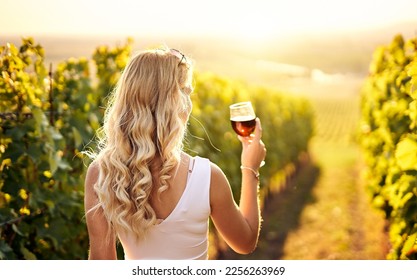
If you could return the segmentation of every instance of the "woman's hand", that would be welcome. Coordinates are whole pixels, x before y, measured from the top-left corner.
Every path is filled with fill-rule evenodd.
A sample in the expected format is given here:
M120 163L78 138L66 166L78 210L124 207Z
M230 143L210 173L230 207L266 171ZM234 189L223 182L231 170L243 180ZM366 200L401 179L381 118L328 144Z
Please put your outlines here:
M262 129L260 119L256 117L256 126L253 134L247 137L237 136L242 143L242 149L241 160L242 166L248 167L253 169L257 171L260 167L261 162L265 159L266 153L266 149L264 144L261 139L262 135Z

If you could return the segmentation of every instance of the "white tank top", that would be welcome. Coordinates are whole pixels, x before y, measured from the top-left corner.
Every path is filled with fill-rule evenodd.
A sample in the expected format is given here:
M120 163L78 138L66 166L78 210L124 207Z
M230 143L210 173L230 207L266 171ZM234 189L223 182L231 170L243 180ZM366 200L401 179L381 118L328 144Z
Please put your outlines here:
M208 159L198 157L194 157L194 165L189 175L186 186L182 195L176 206L169 216L160 223L152 227L147 235L138 243L131 234L120 234L119 237L123 247L126 259L208 259L208 224L210 212L210 203L209 199L210 183L210 163ZM193 161L190 160L190 167Z

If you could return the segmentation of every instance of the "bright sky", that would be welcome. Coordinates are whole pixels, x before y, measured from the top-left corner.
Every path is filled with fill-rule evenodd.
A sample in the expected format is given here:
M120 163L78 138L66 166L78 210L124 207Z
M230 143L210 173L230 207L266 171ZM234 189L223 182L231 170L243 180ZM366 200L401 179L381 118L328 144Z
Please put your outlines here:
M33 36L42 34L63 35L69 34L100 35L121 35L136 36L144 34L166 35L187 34L238 36L246 38L264 38L302 31L303 32L333 30L343 30L355 28L369 28L392 23L408 21L417 21L417 0L229 0L87 0L0 0L1 13L0 20L0 35L6 35Z

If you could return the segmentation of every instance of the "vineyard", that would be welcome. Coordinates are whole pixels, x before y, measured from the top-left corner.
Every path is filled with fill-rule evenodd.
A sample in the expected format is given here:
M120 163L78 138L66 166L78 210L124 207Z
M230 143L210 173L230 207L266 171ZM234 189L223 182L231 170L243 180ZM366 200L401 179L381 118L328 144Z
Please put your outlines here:
M376 206L383 209L389 223L389 236L392 248L387 257L391 259L417 259L417 131L417 38L406 41L401 35L397 35L390 44L376 48L370 67L370 74L365 83L362 94L361 107L362 116L361 121L361 142L367 167L366 179L367 187L372 193L373 201Z
M237 101L251 100L263 126L263 139L268 151L265 165L261 170L261 200L263 221L259 245L253 254L243 256L232 253L212 227L210 233L210 259L417 259L417 39L406 40L399 34L389 44L376 48L369 66L369 76L356 83L329 83L313 89L315 94L290 94L265 86L258 86L206 72L195 72L194 82L193 108L184 145L187 153L210 158L224 170L232 185L234 197L238 201L240 185L240 144L230 126L228 105ZM81 152L94 148L94 133L100 126L107 95L114 85L133 50L131 38L121 45L111 47L103 45L96 47L91 58L73 58L60 62L54 69L45 63L46 51L29 37L19 46L8 44L0 48L0 259L87 259L88 242L83 209L83 181L89 161ZM123 252L119 247L119 258L123 258Z
M268 204L264 214L264 222L260 244L250 259L405 259L416 259L417 238L417 187L416 183L417 139L415 132L416 124L416 39L406 41L399 34L389 45L380 47L375 50L368 77L356 88L350 89L350 95L343 92L346 85L340 84L337 89L323 87L322 95L309 95L316 117L316 134L310 144L311 164L302 168L281 193ZM225 259L247 259L231 252L227 252Z
M21 46L16 46L10 43L0 48L0 150L0 259L86 259L88 252L88 238L84 219L83 190L85 172L89 162L82 152L94 148L94 136L101 123L107 96L115 84L132 51L132 40L128 39L124 45L114 47L97 46L91 58L72 58L62 62L54 69L45 65L45 50L31 38L23 39ZM267 165L262 168L261 189L261 201L284 185L286 179L295 169L301 155L307 153L309 141L313 134L313 113L309 102L301 98L294 98L264 87L254 87L241 82L223 78L212 74L196 73L194 103L185 144L186 151L193 155L208 157L223 168L233 187L233 193L238 198L240 186L240 144L230 127L228 105L236 101L251 100L258 116L262 119L263 129L271 133L264 134L263 140L268 148ZM219 237L212 232L210 254L217 255ZM123 259L123 252L119 247L119 257Z
M384 218L381 212L371 206L369 196L364 187L361 176L363 165L357 140L358 122L360 117L359 100L360 80L354 84L349 81L347 82L321 85L321 95L306 95L312 105L315 116L315 134L309 144L309 159L288 182L284 189L268 202L263 214L264 219L259 246L251 256L240 256L229 251L225 254L224 259L276 259L299 260L336 259L384 259L387 252L387 244ZM350 87L347 91L347 83Z

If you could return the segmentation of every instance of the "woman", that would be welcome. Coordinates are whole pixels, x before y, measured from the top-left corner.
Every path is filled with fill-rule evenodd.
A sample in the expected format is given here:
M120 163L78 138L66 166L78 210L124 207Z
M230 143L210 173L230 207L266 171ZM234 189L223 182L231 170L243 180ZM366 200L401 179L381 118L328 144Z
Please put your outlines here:
M239 206L234 202L229 183L221 169L215 164L204 158L191 156L183 152L183 140L192 106L190 95L192 91L192 65L182 53L173 49L143 51L133 57L126 67L110 100L110 104L106 110L104 124L99 134L99 151L88 169L85 184L85 211L90 244L89 259L116 259L116 239L120 241L124 249L126 259L208 259L208 222L209 216L219 232L232 249L241 254L251 253L256 247L260 228L260 213L258 201L258 169L267 151L261 140L261 124L258 118L254 134L248 137L238 137L242 143L242 188Z

